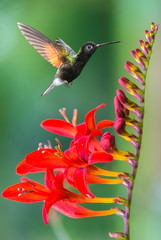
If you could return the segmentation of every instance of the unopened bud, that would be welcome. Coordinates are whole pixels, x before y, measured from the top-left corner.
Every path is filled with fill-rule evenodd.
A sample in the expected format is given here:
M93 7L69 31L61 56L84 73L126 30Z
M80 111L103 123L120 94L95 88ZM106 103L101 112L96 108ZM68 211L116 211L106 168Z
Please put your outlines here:
M150 34L148 30L145 30L145 33L148 43L151 44L151 39Z
M151 24L151 31L154 31L155 29L155 25L153 21ZM156 26L157 26L157 25L156 24Z
M115 139L114 135L110 134L112 133L106 132L105 132L102 137L100 143L100 144L103 149L104 150L108 153L112 153L113 152L113 148L115 148Z
M155 34L158 30L159 24L156 24L155 29Z
M129 115L129 110L128 112L127 107L126 109L120 101L117 95L114 99L114 103L116 116L121 118L125 118L126 115Z
M114 128L117 133L120 134L124 131L126 126L125 121L123 118L116 118L115 121Z
M120 239L125 240L127 240L127 235L123 233L117 232L113 233L109 233L109 236L112 238Z
M120 89L117 90L117 95L119 99L121 102L122 103L127 102L127 98L124 92Z

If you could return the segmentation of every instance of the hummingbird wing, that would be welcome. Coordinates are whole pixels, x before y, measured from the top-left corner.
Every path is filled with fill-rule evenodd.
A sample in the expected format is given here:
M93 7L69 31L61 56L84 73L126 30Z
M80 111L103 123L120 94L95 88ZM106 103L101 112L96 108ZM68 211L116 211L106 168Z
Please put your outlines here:
M73 56L76 55L76 54L73 49L66 44L62 39L58 38L56 38L56 44L61 47L61 48L65 50L66 54L67 52L69 56Z
M64 49L63 46L64 45L58 44L52 41L44 35L35 29L27 25L20 23L18 23L18 27L19 27L22 33L27 40L37 51L41 56L49 62L55 67L57 68L61 65L68 60L71 60L68 50ZM68 45L68 49L70 48Z

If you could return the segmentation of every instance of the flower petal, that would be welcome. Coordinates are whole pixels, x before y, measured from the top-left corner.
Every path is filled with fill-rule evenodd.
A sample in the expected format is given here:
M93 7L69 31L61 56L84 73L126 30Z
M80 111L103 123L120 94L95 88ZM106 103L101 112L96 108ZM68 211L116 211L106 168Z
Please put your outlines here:
M44 222L46 223L44 224L49 224L48 220L48 216L50 209L54 203L55 203L57 199L53 197L54 198L50 198L45 201L42 212Z
M88 157L88 153L87 144L88 136L83 136L81 137L80 137L78 141L77 140L76 145L78 153L79 156L82 160L87 161Z
M58 211L67 216L71 218L82 218L91 217L100 216L111 215L116 213L116 209L112 209L103 211L96 211L90 210L79 205L75 203L73 203L69 201L58 201L60 202L56 202L53 207Z
M103 120L99 122L98 122L97 126L97 130L102 130L100 129L108 128L114 126L114 122L109 120Z
M22 178L22 180L23 182L9 186L7 189L6 188L2 194L2 196L10 200L18 201L19 202L24 202L28 203L29 202L36 202L43 201L47 199L49 194L50 194L50 191L44 186L35 181L27 179L28 178Z
M64 175L70 185L72 185L74 188L79 189L77 190L85 196L88 197L95 197L90 191L88 187L87 178L86 180L87 176L87 168L77 168L69 167L71 168L66 168L65 173L64 171Z
M88 167L87 174L97 175L101 176L105 176L118 177L121 175L119 174L125 174L122 172L116 172L105 170L94 165L89 165Z
M64 173L60 171L58 172L57 172L55 177L56 181L56 184L58 188L63 189L65 188L63 186L65 178L64 175Z
M91 192L89 189L87 181L87 167L83 168L78 168L75 170L74 179L75 185L79 192L86 196L86 197L90 197L91 198L95 197Z
M77 168L85 167L87 164L88 163L79 157L77 149L76 144L75 144L67 150L66 149L65 153L68 157L68 160L69 166L74 167L79 167Z
M97 136L100 137L102 136L102 132L98 130L94 131L89 135L87 142L87 145L88 151L92 153L92 152L97 151L103 151L102 147L101 147L99 139L98 140Z
M72 138L74 138L77 132L73 125L70 123L63 120L53 119L48 119L46 120L41 123L41 127L42 127L46 130L51 132L54 133L64 136Z
M119 178L117 179L111 179L103 178L93 175L89 175L88 173L87 178L87 180L89 184L121 184L123 181L124 180Z
M63 157L60 156L58 151L54 149L39 149L27 155L25 159L27 164L31 165L35 167L44 168L62 168L70 166L65 162Z
M52 202L50 198L50 201L45 201L42 212L44 222L46 223L44 224L49 224L48 220L48 216L49 212L50 209L53 204L53 200Z
M46 170L46 168L42 168L34 167L26 163L26 160L24 160L20 162L16 168L16 173L20 175L24 175L30 173L41 172Z
M97 151L95 152L94 152L89 156L88 163L90 165L96 163L111 162L113 161L113 156L105 152L101 152Z
M45 185L52 191L54 188L53 184L55 181L56 180L54 174L53 169L49 168L47 168L46 171L45 178L44 176L45 181Z
M85 117L85 121L87 128L87 133L85 134L88 134L95 130L96 128L95 118L95 114L96 110L105 106L105 104L102 104L100 105L94 109L87 113L87 115Z
M70 168L66 168L64 172L64 176L69 184L73 186L75 189L76 187L76 185L74 180L74 176L76 169L75 167L68 167Z
M76 125L77 134L80 135L85 135L87 128L86 129L86 124L84 121L83 123Z

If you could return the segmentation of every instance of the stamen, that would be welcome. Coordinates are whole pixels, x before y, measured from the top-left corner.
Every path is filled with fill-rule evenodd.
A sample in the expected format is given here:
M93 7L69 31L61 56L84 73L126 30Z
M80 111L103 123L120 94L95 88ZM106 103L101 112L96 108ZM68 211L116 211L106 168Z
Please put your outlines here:
M43 148L42 146L42 143L39 143L38 147L38 151L39 150Z
M58 149L59 149L63 146L62 145L58 139L59 138L55 138L55 142L56 141L58 145Z
M52 146L50 141L48 139L47 143L48 141L48 148L51 149L52 149Z
M74 127L77 125L78 111L77 109L74 109L73 114L72 123Z
M61 108L63 109L59 109L59 111L66 121L70 123L70 122L66 115L66 108Z
M44 144L40 143L39 144L38 150L45 149L52 149L52 146L50 141L48 139L47 143Z

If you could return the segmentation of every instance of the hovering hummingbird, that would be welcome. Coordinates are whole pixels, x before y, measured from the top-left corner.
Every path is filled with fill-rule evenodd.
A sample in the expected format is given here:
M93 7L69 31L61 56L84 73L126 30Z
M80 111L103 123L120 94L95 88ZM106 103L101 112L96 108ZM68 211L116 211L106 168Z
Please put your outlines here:
M39 54L43 57L55 67L58 68L58 69L55 75L54 79L47 89L45 90L41 96L43 96L46 94L56 86L58 86L63 84L70 85L68 84L73 82L72 81L78 77L91 56L93 55L97 48L98 48L105 45L112 44L120 42L121 41L116 41L98 44L96 44L93 42L89 41L82 45L78 53L76 54L73 49L70 48L64 41L59 38L56 38L56 42L51 41L51 40L41 33L35 29L27 25L18 22L18 26L24 36L31 45L36 49Z

